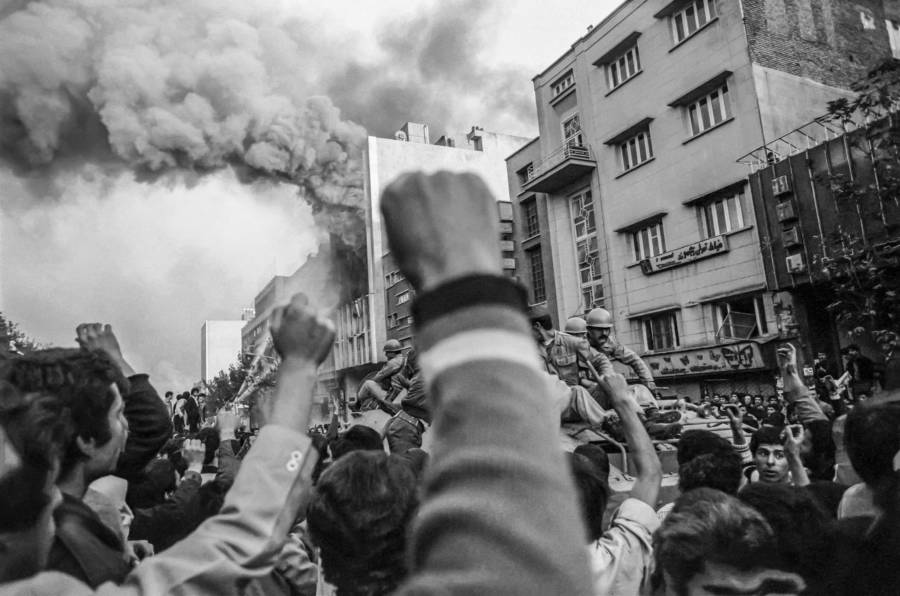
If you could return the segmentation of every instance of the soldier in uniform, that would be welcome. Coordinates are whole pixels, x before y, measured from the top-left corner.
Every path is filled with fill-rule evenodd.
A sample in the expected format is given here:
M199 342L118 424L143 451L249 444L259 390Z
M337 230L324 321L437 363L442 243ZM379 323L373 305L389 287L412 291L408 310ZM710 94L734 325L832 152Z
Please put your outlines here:
M361 385L357 394L357 407L361 410L373 409L385 403L392 389L393 378L404 367L405 361L401 344L396 339L390 339L385 342L384 351L387 361L379 371L370 379L365 380Z
M583 339L587 339L587 328L585 319L581 317L570 317L566 322L564 331L568 334Z
M612 315L606 310L602 308L595 308L589 312L586 318L587 334L590 346L603 354L610 360L618 361L630 367L636 374L642 383L651 391L656 391L656 386L651 371L645 362L632 350L616 342L611 335L613 324Z

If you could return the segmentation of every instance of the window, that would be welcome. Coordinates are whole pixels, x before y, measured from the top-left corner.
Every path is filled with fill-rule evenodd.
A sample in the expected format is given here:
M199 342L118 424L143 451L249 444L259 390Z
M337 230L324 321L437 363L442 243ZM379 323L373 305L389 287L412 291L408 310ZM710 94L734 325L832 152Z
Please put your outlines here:
M552 90L552 97L555 98L561 95L575 84L573 71L569 71L562 77L552 84L551 88Z
M619 145L623 171L627 171L647 161L653 157L651 141L648 130L637 133Z
M633 232L633 253L635 261L638 262L651 257L660 255L666 251L663 230L661 221Z
M674 39L676 44L680 43L695 33L702 27L717 17L715 0L691 0L685 7L673 13L671 20Z
M394 285L403 279L403 278L399 271L393 271L386 274L385 277L386 286L389 287Z
M399 327L399 316L397 313L393 313L388 316L388 328L393 329Z
M540 303L546 301L546 291L542 258L540 246L527 251L527 255L530 269L533 293L533 303Z
M591 191L587 190L570 198L571 215L573 226L573 235L575 239L576 259L579 272L579 281L582 297L582 306L586 312L591 309L604 304L601 267L594 209Z
M534 163L528 163L525 167L517 171L517 176L520 184L524 184L534 177Z
M536 200L534 198L522 203L523 218L525 235L528 238L538 235L540 232Z
M649 351L671 349L676 348L680 346L677 318L675 311L647 317L641 319L641 324L643 333L645 349Z
M405 291L397 295L397 303L398 305L403 304L409 302L410 298L410 293L409 291Z
M571 146L583 146L583 138L580 125L580 118L577 113L563 120L562 125L564 145Z
M735 195L712 200L698 207L700 213L702 230L705 238L709 238L744 228L744 223L742 211L743 193L739 191Z
M724 84L686 107L691 129L692 135L696 135L717 125L730 117L730 109L728 103L728 84Z
M607 75L607 81L610 89L614 89L637 74L641 71L640 60L637 45L635 45L622 54L620 57L610 62L606 67Z
M737 339L747 339L767 334L768 330L763 299L762 295L757 295L731 299L713 304L712 309L713 324L716 331L716 340Z

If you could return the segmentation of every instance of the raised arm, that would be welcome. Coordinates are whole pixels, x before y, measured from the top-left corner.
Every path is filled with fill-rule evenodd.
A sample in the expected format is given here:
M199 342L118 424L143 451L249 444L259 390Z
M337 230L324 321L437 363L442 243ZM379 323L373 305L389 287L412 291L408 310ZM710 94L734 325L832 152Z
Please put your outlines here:
M609 396L613 406L620 419L631 453L631 458L635 465L636 479L630 496L642 501L655 509L662 480L662 468L654 446L646 430L638 417L629 394L627 382L622 375L614 374L601 377L600 387Z
M787 342L777 349L776 353L783 382L783 389L785 400L794 405L798 420L803 424L816 420L824 420L828 419L816 401L812 396L797 371L797 356L795 347Z
M125 417L129 424L129 432L124 451L119 459L115 474L127 480L135 481L141 474L144 468L156 455L172 434L172 426L167 406L149 381L149 375L137 373L124 357L118 340L111 326L95 323L79 325L76 330L78 343L83 348L89 350L103 351L114 361L129 381L130 388L127 394L123 395Z
M414 309L421 368L429 397L435 407L434 443L422 506L413 530L413 564L411 575L399 594L586 594L591 592L584 538L573 488L558 442L558 416L552 411L547 385L524 312L525 302L521 289L501 273L496 204L484 182L472 175L440 173L430 176L415 174L402 177L387 188L381 200L391 249L402 271L418 290Z
M639 378L640 382L646 386L649 390L655 390L656 386L651 370L638 354L626 346L619 345L616 349L616 355L619 360L631 368Z

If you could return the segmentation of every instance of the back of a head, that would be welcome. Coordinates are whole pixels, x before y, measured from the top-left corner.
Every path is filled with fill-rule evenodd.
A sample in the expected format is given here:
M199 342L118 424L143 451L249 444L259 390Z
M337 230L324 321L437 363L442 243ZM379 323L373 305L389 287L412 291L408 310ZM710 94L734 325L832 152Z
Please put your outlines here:
M325 579L337 587L339 594L358 594L377 595L390 593L404 578L407 572L405 557L407 528L418 506L416 478L408 463L397 457L374 451L355 451L339 459L323 473L313 492L307 512L307 522L313 542L320 548Z
M588 540L592 542L600 538L603 533L603 517L608 499L608 487L596 464L586 457L577 453L569 453L567 457L575 485L577 490L581 513L588 535Z
M828 554L830 550L829 516L807 489L787 484L780 484L759 482L747 485L739 493L738 498L744 503L752 507L764 517L774 531L777 555L782 569L799 573L809 581L814 581L826 570L820 566L829 564Z
M727 450L718 450L708 453L700 454L679 466L679 488L683 493L695 489L703 487L719 490L730 495L735 495L740 487L742 476L742 458L731 448Z
M703 572L710 563L721 569L743 571L774 568L778 562L773 557L774 540L771 527L757 511L733 497L717 490L700 487L681 496L654 536L653 548L656 564L654 583L658 586L665 581L669 593L686 594L687 585L694 576Z
M3 369L3 378L23 393L38 392L45 393L60 400L62 406L70 409L71 439L62 456L61 471L63 476L83 455L75 441L76 436L85 439L95 439L98 445L104 445L111 437L108 415L116 395L111 387L114 383L123 397L128 392L128 382L116 364L104 352L94 352L78 349L53 348L35 351L7 362Z
M53 535L51 509L55 492L54 484L57 474L60 454L70 438L67 434L71 426L67 421L71 413L53 396L37 393L22 395L7 385L0 388L0 455L0 583L27 577L41 570L46 563Z
M384 451L383 440L379 432L372 428L364 425L354 425L344 433L332 442L330 446L333 459L337 459L353 451L361 450Z
M852 466L861 479L872 487L876 487L882 482L890 479L893 473L893 460L900 448L900 401L876 404L865 404L857 406L848 414L844 431L845 447Z
M537 323L544 329L549 331L549 330L553 329L553 324L551 316L549 312L545 307L539 306L529 308L528 317L531 324Z
M734 450L731 444L725 439L708 430L690 430L683 432L677 446L677 461L680 466L701 455L719 452L733 452Z

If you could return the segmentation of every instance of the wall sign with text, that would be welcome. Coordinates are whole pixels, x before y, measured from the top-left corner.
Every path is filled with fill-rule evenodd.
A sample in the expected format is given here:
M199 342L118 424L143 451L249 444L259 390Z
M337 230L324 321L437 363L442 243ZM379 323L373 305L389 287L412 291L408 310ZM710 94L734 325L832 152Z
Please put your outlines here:
M673 353L656 355L645 355L641 357L650 368L654 377L660 377L712 373L735 372L758 370L769 368L764 360L759 344L755 342L741 343L690 350Z
M724 253L729 250L726 236L715 236L640 261L643 273L649 275L657 272L691 263L715 255Z

